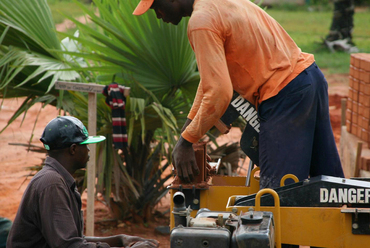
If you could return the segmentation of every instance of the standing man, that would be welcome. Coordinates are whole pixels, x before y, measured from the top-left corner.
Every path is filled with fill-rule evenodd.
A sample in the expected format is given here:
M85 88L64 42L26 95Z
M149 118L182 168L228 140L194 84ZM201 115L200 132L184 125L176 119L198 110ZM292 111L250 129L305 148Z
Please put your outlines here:
M46 158L44 167L31 180L24 194L15 219L9 234L6 248L29 247L45 248L54 247L64 248L77 247L99 247L103 248L112 247L120 247L127 246L141 248L158 247L158 242L155 240L149 240L134 236L123 235L119 235L108 237L83 237L83 219L81 215L81 197L77 190L73 175L75 171L85 167L89 159L89 149L88 144L100 142L106 139L104 136L88 136L88 133L81 121L74 117L68 116L61 116L54 119L47 124L40 140L43 142L44 146L48 151L48 157Z
M262 9L249 0L141 0L133 14L138 15L144 14L150 8L156 12L157 17L165 22L177 25L183 17L190 16L188 27L188 38L195 53L201 79L194 102L178 142L173 150L173 162L179 177L189 182L198 171L195 160L192 144L198 141L222 117L230 102L234 91L257 107L260 121L259 137L260 188L279 188L281 178L288 173L296 175L300 180L319 175L326 175L344 177L329 118L327 83L321 71L315 63L313 55L303 52L280 25ZM243 114L248 106L243 104L236 109Z

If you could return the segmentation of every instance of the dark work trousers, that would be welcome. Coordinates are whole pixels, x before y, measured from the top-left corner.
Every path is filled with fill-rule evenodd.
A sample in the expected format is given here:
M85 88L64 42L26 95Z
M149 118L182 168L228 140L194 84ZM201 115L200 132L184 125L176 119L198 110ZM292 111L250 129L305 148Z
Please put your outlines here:
M260 183L260 188L276 188L280 186L280 181L283 176L287 174L294 174L300 181L314 176L323 175L340 177L344 176L330 121L328 101L328 84L321 71L315 63L301 73L285 87L275 96L262 102L258 108L260 120L259 149ZM284 184L288 184L294 181L289 180Z

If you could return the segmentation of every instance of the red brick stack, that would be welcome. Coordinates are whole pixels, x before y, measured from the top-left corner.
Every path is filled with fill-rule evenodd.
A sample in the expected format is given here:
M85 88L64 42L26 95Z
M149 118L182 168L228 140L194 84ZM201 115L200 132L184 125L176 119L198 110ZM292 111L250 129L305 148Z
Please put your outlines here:
M346 123L347 131L351 133L367 143L370 143L370 54L362 53L351 54L350 66L349 87L348 99L347 102Z

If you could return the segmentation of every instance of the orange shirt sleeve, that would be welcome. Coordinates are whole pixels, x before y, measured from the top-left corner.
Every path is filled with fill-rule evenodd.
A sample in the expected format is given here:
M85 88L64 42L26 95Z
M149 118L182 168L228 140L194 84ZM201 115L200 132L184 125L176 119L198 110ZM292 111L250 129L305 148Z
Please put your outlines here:
M226 110L231 99L233 90L232 83L230 78L226 60L224 46L224 41L219 35L212 31L203 29L196 29L189 32L189 40L194 50L201 79L193 106L188 116L192 121L187 127L182 134L183 138L192 143L196 143L218 121Z
M201 103L203 96L202 84L202 80L200 80L196 94L195 98L194 99L193 104L191 108L187 117L189 119L193 120L198 111L201 104Z

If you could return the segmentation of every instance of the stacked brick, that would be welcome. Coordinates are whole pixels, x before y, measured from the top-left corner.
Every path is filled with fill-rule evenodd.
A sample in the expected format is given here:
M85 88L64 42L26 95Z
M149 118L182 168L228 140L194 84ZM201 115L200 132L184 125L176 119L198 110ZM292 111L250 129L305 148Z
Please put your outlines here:
M356 136L367 143L370 143L370 54L362 53L351 54L350 65L349 88L347 104L346 117L346 125L347 131Z

